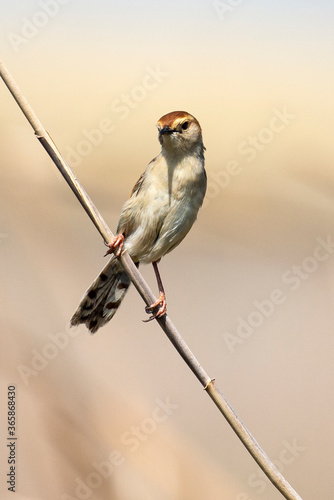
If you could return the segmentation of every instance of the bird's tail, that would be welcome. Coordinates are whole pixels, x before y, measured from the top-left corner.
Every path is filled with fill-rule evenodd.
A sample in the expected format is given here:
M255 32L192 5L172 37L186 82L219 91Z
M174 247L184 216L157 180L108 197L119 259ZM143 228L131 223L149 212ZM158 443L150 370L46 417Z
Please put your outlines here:
M129 278L118 259L112 258L85 293L76 311L71 319L71 325L85 324L91 333L95 333L100 327L104 325L113 317L121 303L131 283Z

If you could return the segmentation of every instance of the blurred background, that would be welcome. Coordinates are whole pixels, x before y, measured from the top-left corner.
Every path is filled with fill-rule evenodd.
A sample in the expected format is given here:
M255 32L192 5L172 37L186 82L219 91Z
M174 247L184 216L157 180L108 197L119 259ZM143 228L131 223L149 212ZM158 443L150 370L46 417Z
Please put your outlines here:
M114 232L122 205L148 162L159 152L155 122L169 111L185 110L196 116L203 128L208 182L207 198L194 227L181 246L163 260L160 267L167 293L168 313L207 372L216 382L246 425L303 499L333 499L333 349L334 253L333 28L334 4L322 1L152 1L17 0L0 6L1 56L37 114ZM16 499L30 500L117 499L136 500L277 500L282 497L268 482L155 322L144 324L144 302L132 287L114 320L92 337L85 328L69 329L69 320L85 290L105 264L103 241L40 144L5 86L1 84L0 156L1 162L0 200L1 339L0 398L2 439L0 445L1 498L12 498L7 488L7 386L16 385L17 415ZM156 288L151 266L141 268L155 292Z

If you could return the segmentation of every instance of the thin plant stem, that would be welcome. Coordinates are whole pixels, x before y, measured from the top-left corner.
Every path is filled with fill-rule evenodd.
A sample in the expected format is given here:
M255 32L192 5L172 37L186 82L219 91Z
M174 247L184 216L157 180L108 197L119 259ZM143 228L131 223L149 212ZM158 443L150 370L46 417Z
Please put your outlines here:
M301 498L275 466L245 426L224 396L217 387L214 380L204 370L168 316L166 315L156 320L178 352L195 375L246 448L270 480L287 500L302 500ZM35 134L65 179L103 238L105 242L110 242L114 236L99 212L84 189L62 157L55 144L36 115L11 75L0 59L0 75L27 119L34 130ZM147 305L154 303L156 298L126 251L120 257L121 262L134 285Z

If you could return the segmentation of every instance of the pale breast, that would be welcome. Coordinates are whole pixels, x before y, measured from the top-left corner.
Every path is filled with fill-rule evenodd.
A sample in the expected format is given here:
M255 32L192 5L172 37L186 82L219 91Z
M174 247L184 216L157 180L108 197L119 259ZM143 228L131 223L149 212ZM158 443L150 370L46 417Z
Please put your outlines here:
M167 163L163 157L157 157L156 162L151 162L144 174L140 188L124 205L120 219L119 230L124 230L126 236L125 247L134 260L149 263L157 260L177 246L189 231L195 221L205 193L206 181L204 168L200 161L190 161L173 165Z

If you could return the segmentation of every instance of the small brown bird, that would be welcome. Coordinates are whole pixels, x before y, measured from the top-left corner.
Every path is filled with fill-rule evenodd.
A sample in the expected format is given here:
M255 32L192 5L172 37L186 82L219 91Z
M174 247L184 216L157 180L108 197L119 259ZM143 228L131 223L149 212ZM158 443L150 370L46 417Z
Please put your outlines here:
M159 298L157 302L146 308L146 312L152 314L148 320L161 317L166 313L166 299L157 264L163 256L175 248L188 233L196 219L198 211L202 204L206 190L206 174L204 166L204 149L201 128L197 119L185 111L175 111L162 116L158 122L159 140L162 147L160 154L149 163L145 171L135 185L130 197L123 206L117 230L117 235L109 245L109 253L115 254L86 292L71 320L71 325L85 324L93 334L112 318L120 305L131 282L118 258L123 249L127 251L138 267L140 263L153 263L159 289Z

